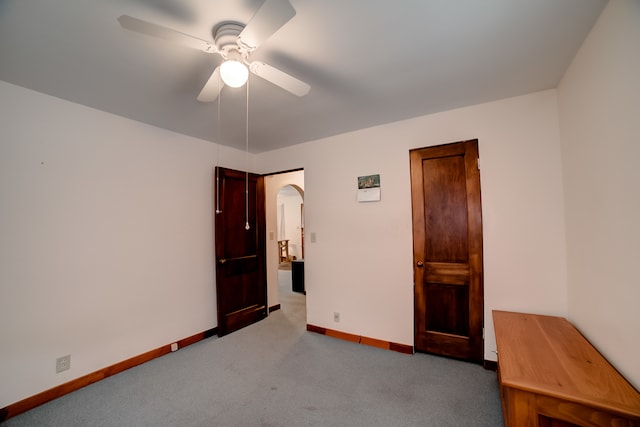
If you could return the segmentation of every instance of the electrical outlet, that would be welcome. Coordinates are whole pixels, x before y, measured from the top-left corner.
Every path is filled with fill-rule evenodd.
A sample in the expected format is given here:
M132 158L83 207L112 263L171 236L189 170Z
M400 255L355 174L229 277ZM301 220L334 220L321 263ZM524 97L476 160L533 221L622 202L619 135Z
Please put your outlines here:
M65 355L67 356L63 356L56 359L56 373L59 373L67 370L70 369L70 360L71 356L69 355Z
M340 313L338 312L334 312L334 322L338 323L339 321L340 323Z

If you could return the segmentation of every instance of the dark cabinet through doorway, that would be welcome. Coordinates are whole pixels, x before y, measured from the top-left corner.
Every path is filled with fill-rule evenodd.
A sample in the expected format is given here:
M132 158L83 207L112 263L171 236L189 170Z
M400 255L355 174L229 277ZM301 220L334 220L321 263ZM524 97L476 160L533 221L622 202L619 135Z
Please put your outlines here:
M304 279L304 260L292 260L292 291L306 294L305 290Z

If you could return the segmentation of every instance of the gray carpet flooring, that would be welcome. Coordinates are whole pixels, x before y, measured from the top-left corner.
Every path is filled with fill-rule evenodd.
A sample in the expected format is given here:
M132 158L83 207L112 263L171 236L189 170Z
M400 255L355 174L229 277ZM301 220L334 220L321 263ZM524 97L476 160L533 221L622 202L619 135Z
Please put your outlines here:
M477 365L425 354L406 355L331 338L306 331L305 296L290 291L290 283L285 280L280 289L281 308L262 321L223 338L210 338L89 386L6 421L2 427L31 426L457 426L503 426L496 374Z

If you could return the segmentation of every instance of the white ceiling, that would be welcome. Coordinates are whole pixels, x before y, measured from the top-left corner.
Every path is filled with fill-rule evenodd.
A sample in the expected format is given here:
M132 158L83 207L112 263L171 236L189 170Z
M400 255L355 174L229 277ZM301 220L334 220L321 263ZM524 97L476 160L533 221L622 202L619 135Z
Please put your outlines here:
M249 94L250 151L258 153L366 127L556 87L565 70L607 2L599 0L289 0L298 14L257 49L251 59L262 60L310 84L311 92L302 99L252 75ZM118 25L117 17L124 13L212 41L211 28L224 19L247 23L264 1L260 0L0 0L0 80L84 105L191 136L245 149L245 89L224 89L221 99L221 126L217 126L218 103L201 104L195 99L221 58L125 30Z

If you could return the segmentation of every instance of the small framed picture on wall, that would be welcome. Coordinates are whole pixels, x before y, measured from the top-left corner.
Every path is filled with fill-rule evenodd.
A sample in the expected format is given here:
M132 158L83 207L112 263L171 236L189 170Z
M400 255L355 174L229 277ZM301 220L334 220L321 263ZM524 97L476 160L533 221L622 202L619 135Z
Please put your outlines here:
M376 174L372 175L362 176L358 177L358 185L357 202L367 202L380 201L381 197L380 184L380 174Z

